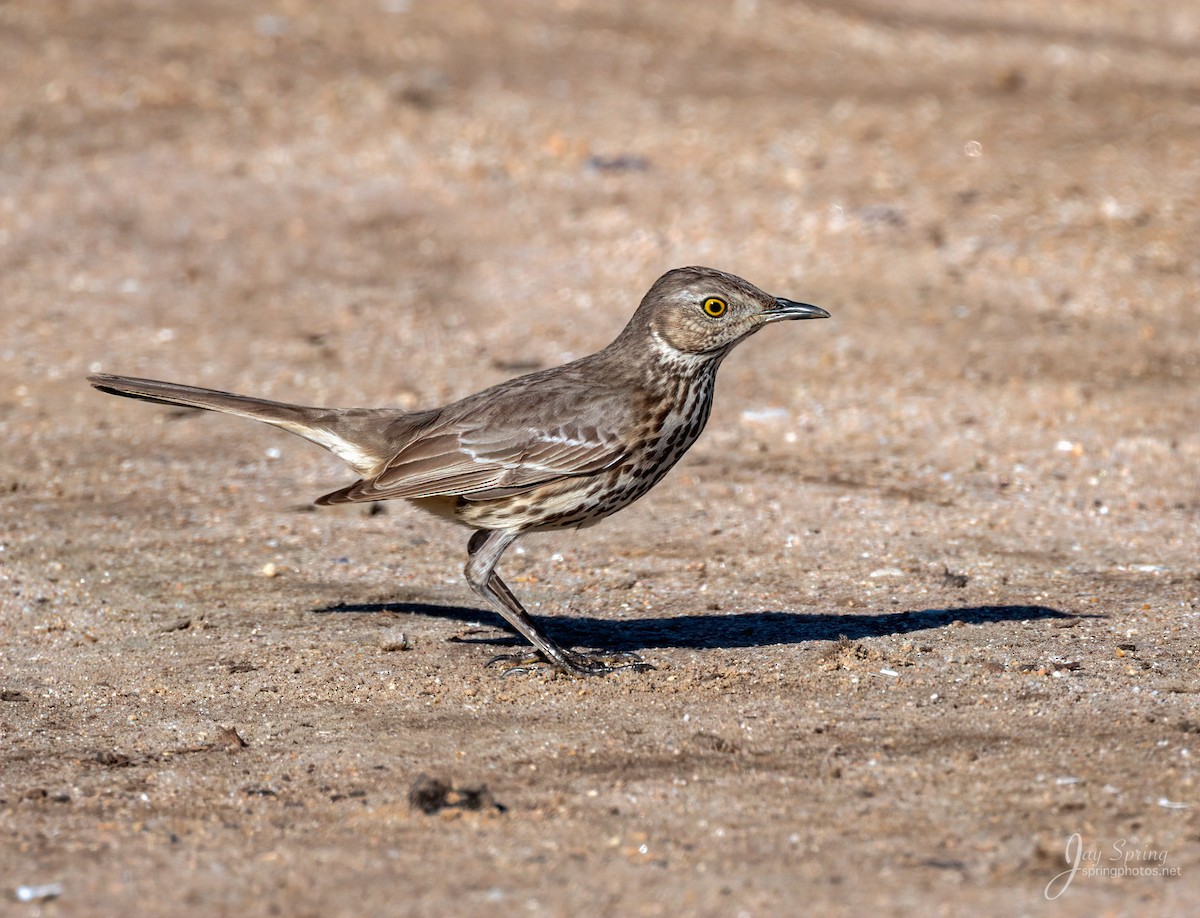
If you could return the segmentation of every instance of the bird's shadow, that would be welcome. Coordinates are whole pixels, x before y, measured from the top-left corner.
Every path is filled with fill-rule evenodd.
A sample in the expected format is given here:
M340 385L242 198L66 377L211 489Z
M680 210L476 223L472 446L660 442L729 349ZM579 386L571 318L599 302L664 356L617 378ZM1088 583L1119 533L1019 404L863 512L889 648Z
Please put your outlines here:
M872 637L901 634L944 627L956 621L966 624L1076 618L1080 616L1041 605L988 605L922 609L871 614L817 614L779 611L691 614L673 616L611 619L583 616L535 617L557 643L603 650L635 650L649 648L676 648L699 649L750 647ZM422 615L511 630L499 614L480 608L400 602L368 604L339 604L315 610L319 613L382 613ZM455 640L483 644L524 644L523 639L472 635Z

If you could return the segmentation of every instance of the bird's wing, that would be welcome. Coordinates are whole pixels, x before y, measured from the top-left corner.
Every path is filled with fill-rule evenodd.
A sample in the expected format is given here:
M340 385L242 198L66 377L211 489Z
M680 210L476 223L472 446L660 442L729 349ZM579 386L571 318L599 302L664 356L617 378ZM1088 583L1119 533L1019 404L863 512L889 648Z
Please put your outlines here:
M552 427L525 426L441 431L418 439L405 446L379 474L329 496L331 502L459 496L469 500L484 500L516 494L556 480L595 473L617 464L629 450L616 436L604 434L591 424L568 422Z
M570 364L507 381L441 409L376 473L342 490L318 499L318 503L447 497L486 501L527 491L551 482L596 473L617 464L633 450L646 410L645 395L633 389L597 354Z

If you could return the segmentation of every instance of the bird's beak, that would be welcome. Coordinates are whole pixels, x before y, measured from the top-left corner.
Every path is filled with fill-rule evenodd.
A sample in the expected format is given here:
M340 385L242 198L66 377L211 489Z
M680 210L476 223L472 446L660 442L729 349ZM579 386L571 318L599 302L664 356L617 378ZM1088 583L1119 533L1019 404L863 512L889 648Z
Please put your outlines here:
M830 314L822 308L817 306L793 301L783 298L776 298L775 305L764 310L762 314L767 321L772 321L806 319L829 318Z

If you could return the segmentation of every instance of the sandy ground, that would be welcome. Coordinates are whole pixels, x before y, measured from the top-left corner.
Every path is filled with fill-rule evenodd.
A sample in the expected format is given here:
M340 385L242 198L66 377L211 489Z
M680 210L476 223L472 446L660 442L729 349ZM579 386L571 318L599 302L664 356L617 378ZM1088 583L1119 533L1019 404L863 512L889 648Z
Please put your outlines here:
M673 4L550 2L18 0L0 5L0 908L12 915L426 915L1183 914L1200 898L1200 654L1200 9L1193 2L716 2ZM333 457L295 438L242 421L106 398L82 381L95 370L160 377L315 404L428 406L604 346L664 269L696 262L736 272L776 294L825 305L833 320L769 328L725 362L709 431L648 498L594 530L528 538L501 569L560 641L643 653L657 671L578 681L544 673L504 678L483 663L517 643L461 580L466 533L400 505L313 511L308 501L353 479Z

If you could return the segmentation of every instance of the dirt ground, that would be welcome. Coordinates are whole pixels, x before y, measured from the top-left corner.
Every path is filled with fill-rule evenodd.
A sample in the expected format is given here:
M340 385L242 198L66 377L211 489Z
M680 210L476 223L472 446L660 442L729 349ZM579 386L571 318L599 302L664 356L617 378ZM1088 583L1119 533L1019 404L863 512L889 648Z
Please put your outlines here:
M1184 915L1200 895L1200 53L1200 8L1192 1L1078 0L629 3L554 2L18 0L0 7L0 912L16 915L776 915L781 914ZM83 382L96 370L164 378L313 404L431 406L606 345L659 273L689 263L735 271L773 293L826 306L832 320L770 327L725 362L709 429L676 470L643 501L593 530L527 538L500 568L555 638L579 646L639 651L657 670L580 681L545 673L504 677L484 662L518 643L461 579L467 533L399 504L314 511L308 501L353 479L338 460L297 438L235 419L108 398Z

